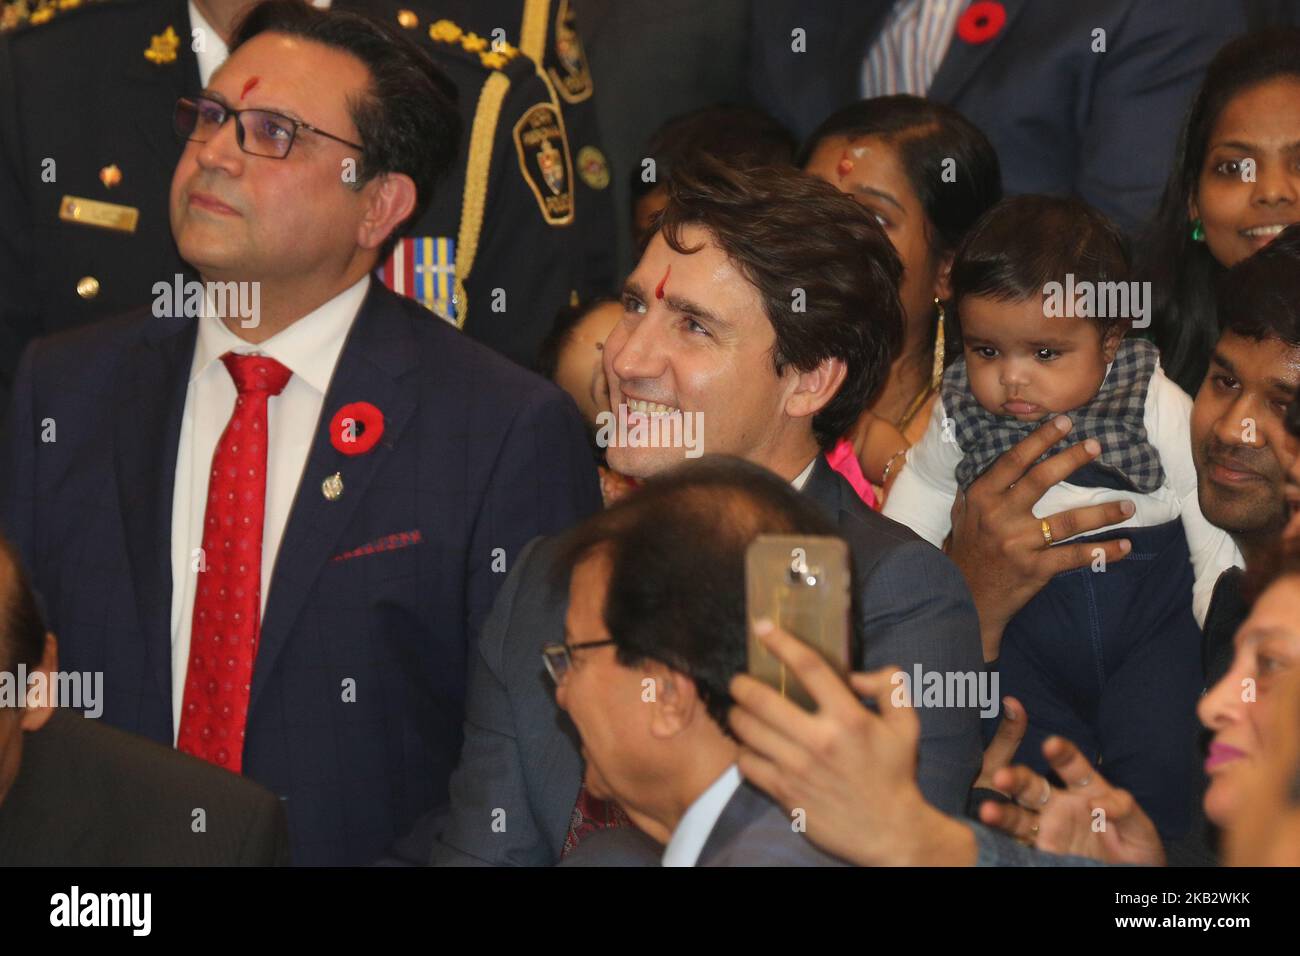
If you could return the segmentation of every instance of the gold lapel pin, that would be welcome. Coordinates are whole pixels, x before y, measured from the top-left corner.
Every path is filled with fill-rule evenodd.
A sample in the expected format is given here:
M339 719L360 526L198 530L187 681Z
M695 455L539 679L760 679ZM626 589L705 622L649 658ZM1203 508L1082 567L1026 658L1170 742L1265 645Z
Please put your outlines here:
M344 488L344 484L340 473L337 472L324 479L321 486L321 490L323 495L327 500L332 501L336 500L342 495Z
M122 182L122 173L119 167L115 164L111 164L102 168L99 172L99 178L105 187L109 189L113 188Z

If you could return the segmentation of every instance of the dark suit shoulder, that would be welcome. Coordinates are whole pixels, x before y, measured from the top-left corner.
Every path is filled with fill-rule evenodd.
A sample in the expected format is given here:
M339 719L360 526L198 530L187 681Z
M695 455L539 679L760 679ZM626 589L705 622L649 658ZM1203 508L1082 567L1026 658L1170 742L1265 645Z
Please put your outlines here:
M287 863L287 839L280 802L272 793L246 779L153 742L66 711L57 711L43 729L26 735L20 773L0 815L0 842L23 857L23 847L29 847L29 862L55 864L128 865L208 865ZM25 841L19 830L25 826L33 828Z
M71 374L75 369L78 379L99 369L107 371L113 368L119 355L128 347L147 338L172 331L168 324L194 320L156 319L147 307L128 311L90 324L72 327L34 340L29 347L39 356L35 372L39 381L45 369L54 369L56 374ZM177 324L175 331L183 331Z
M422 354L422 363L431 368L450 368L472 380L475 387L492 390L480 394L486 399L508 394L513 402L524 396L534 396L540 399L562 400L568 396L549 380L505 357L439 318L412 300L394 293L373 280L377 293L400 311L402 322L408 326Z

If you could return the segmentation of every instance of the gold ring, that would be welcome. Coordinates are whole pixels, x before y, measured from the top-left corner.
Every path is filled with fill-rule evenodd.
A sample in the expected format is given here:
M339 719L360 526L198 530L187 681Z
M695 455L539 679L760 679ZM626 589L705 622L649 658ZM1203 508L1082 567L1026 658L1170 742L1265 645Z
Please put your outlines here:
M1045 518L1041 520L1041 530L1044 540L1049 547L1053 545L1054 541L1049 520Z

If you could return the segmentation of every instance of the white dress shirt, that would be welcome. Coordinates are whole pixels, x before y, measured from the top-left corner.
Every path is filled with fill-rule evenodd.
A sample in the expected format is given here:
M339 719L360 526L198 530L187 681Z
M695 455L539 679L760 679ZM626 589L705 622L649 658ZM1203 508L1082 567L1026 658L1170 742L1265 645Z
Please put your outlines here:
M1215 582L1224 569L1245 564L1228 533L1210 524L1198 508L1197 476L1191 453L1190 420L1192 400L1157 367L1150 381L1144 408L1144 423L1149 441L1158 453L1165 476L1164 485L1147 495L1130 490L1082 487L1064 481L1049 488L1031 510L1040 519L1068 509L1122 500L1133 501L1136 513L1124 521L1089 533L1114 532L1126 527L1152 527L1181 518L1194 570L1193 609L1198 624L1203 624ZM951 530L951 508L958 489L955 470L964 453L945 431L946 414L941 398L935 401L929 426L922 440L907 451L906 464L893 484L882 514L905 525L939 548Z
M207 307L199 323L181 427L174 484L171 530L172 595L171 616L174 736L178 729L188 663L196 586L195 553L202 548L209 473L216 446L234 411L237 389L221 358L226 352L266 355L280 362L293 373L282 392L268 400L266 489L261 572L261 609L264 613L278 549L313 440L320 425L324 397L346 339L369 287L369 275L312 312L257 346L238 338Z
M666 867L693 867L724 809L743 781L737 765L732 763L723 773L688 809L679 822L666 847L662 859L662 865Z
M816 464L818 458L814 457L804 469L793 479L792 484L795 489L801 492L812 471Z

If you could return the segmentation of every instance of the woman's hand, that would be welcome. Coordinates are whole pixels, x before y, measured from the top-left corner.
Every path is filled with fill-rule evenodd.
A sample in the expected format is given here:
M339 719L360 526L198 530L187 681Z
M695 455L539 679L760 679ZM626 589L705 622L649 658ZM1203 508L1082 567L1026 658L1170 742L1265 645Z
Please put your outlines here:
M993 739L986 748L980 773L974 785L974 789L996 790L1010 797L994 785L994 777L997 771L1010 766L1024 736L1027 726L1027 717L1023 706L1015 697L1002 697L1002 718Z
M1013 804L985 802L978 813L982 823L999 829L1040 850L1053 853L1082 856L1114 864L1165 865L1165 850L1153 823L1128 791L1111 786L1070 741L1052 736L1043 743L1043 753L1057 776L1066 783L1065 789L1052 787L1045 778L1021 764L994 772L993 787L1012 798Z

